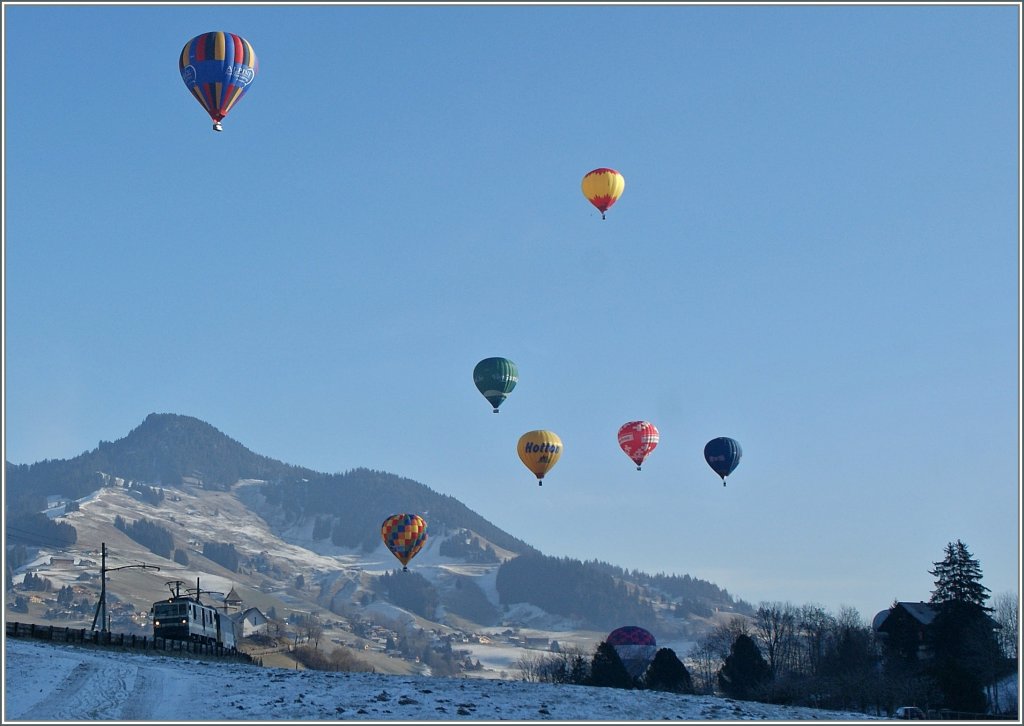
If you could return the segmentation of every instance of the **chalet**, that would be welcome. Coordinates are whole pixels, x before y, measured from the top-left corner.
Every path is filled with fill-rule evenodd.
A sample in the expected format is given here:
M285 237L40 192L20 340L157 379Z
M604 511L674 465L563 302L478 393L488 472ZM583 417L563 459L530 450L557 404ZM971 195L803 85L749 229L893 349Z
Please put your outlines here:
M236 623L236 631L241 637L245 637L258 634L265 634L267 630L269 620L257 607L251 607L242 612L234 613L230 616Z
M50 567L61 569L69 569L73 568L75 563L73 557L65 557L51 556L50 563Z
M918 660L927 660L934 657L929 640L929 631L939 611L939 607L932 603L918 602L895 602L889 609L879 612L872 621L872 627L882 641L887 643L905 657L914 657ZM989 616L988 618L991 628L996 630L1002 627Z
M904 649L916 648L916 657L920 660L927 660L933 656L927 641L927 633L938 612L937 608L928 602L905 602L896 602L887 610L879 612L873 620L872 627L882 640L898 639L905 644Z

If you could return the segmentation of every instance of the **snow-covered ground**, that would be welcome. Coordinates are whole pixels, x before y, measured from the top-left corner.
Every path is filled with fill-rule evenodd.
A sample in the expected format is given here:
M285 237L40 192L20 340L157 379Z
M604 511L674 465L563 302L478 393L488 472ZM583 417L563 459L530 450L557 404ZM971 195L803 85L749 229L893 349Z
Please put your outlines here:
M663 720L724 721L762 720L769 721L817 720L839 722L872 719L863 714L778 706L706 696L685 696L656 692L494 680L301 671L193 659L180 656L138 654L5 637L3 721L153 721L176 722L365 720L370 721L659 721Z

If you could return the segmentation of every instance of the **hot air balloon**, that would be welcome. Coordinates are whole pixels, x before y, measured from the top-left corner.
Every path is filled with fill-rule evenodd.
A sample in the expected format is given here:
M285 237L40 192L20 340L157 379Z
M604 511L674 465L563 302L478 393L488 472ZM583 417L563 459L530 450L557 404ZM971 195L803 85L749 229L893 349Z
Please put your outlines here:
M624 626L612 631L606 638L606 642L613 647L626 669L633 678L638 678L642 676L653 659L657 651L657 646L655 638L649 631L638 626Z
M419 515L402 513L393 515L384 520L381 529L382 538L386 546L403 565L403 571L408 571L408 562L418 553L425 543L427 538L427 524Z
M724 487L726 484L725 478L734 471L739 464L742 454L742 450L739 443L734 439L726 437L718 437L710 441L705 445L704 452L705 459L711 468L722 478Z
M625 184L623 176L614 169L606 168L598 168L589 172L583 177L581 186L584 195L602 214L602 219L605 219L605 213L620 197L624 189Z
M649 454L655 449L659 442L659 433L654 424L646 421L632 421L621 426L618 432L618 443L622 449L637 466L637 471L641 470L641 465Z
M562 442L556 434L547 430L534 430L522 435L518 443L518 450L519 456L528 469L536 475L539 485L542 485L543 476L553 467L560 457L562 450Z
M480 361L474 368L473 376L474 382L479 391L492 404L494 413L498 413L501 404L515 387L518 381L518 369L514 362L506 358L498 357L491 357Z
M258 70L257 58L252 46L249 42L237 35L220 31L203 33L186 43L179 57L179 70L185 84L213 120L213 130L222 131L221 121L249 89Z

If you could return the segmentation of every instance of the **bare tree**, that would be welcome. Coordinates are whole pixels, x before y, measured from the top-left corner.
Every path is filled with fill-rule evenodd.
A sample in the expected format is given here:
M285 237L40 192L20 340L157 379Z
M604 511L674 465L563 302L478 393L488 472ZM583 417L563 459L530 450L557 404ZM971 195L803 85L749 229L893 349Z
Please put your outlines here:
M540 682L540 672L543 659L543 656L534 652L526 651L516 660L516 667L520 674L520 680L528 682Z
M300 626L307 642L312 641L315 649L318 649L319 638L323 635L323 625L318 614L314 612L304 615Z
M798 609L796 615L796 631L798 638L798 644L795 655L795 666L802 673L815 677L820 673L822 662L836 631L836 620L819 605L813 604L805 604Z
M696 693L713 694L716 682L716 675L724 661L720 656L717 646L708 636L704 636L691 648L687 655L687 660L691 663L692 677Z
M997 635L1000 647L1005 657L1014 659L1018 658L1019 616L1019 598L1017 592L1004 592L996 595L992 601L993 612L992 617L1000 627Z
M734 642L739 635L753 636L750 619L737 615L730 618L724 623L717 626L706 636L717 654L723 662L730 653Z
M694 667L692 675L696 691L710 694L714 693L717 682L717 673L729 655L733 644L739 635L752 635L749 618L737 615L721 623L703 635L686 655Z
M796 610L790 602L761 602L755 615L755 629L757 637L764 649L773 679L779 676L793 649L796 620Z

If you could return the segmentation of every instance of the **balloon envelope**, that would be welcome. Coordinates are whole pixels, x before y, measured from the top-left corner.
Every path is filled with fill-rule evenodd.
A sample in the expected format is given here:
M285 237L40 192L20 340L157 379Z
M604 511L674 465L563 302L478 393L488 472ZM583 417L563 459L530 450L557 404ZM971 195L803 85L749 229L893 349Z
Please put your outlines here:
M538 484L542 484L542 480L545 474L553 467L560 457L562 452L562 443L559 437L553 432L546 430L533 430L521 436L518 443L518 454L525 466L537 476Z
M424 545L427 538L426 523L419 515L402 513L393 515L384 520L381 529L382 538L386 546L403 565L403 569L407 569L407 564L420 550Z
M216 31L198 35L186 43L179 57L179 71L186 86L214 121L214 128L220 130L219 123L247 92L253 81L258 70L257 57L250 43L236 34Z
M618 441L619 445L629 458L633 460L639 470L646 457L655 449L659 442L660 436L657 428L652 423L645 421L632 421L621 426L618 432Z
M639 678L646 670L657 652L657 644L653 635L645 629L638 626L624 626L612 631L607 637L606 642L613 646L623 664L632 677Z
M587 173L583 178L581 184L583 194L602 214L602 220L605 216L605 213L619 198L624 190L625 183L622 175L614 169L606 168L597 168Z
M724 484L725 478L735 470L739 463L742 456L742 449L737 441L728 437L718 437L708 442L704 449L704 456L709 465L722 479Z
M515 387L518 381L518 369L514 362L506 358L498 357L491 357L480 361L474 368L473 376L475 385L483 396L492 404L494 414L498 412L498 408L504 401Z

